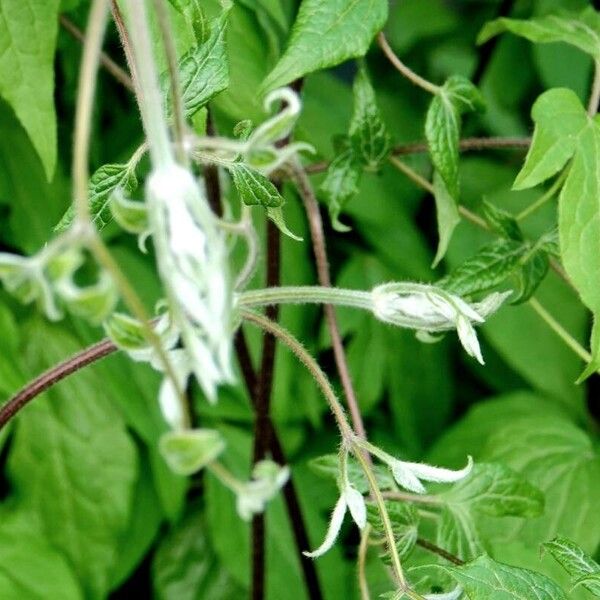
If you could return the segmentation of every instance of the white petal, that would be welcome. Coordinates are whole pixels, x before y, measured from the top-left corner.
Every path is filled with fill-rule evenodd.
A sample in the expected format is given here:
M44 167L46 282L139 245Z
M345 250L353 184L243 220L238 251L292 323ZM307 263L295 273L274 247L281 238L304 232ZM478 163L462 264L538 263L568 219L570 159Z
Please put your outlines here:
M357 526L362 530L366 524L366 506L363 495L350 485L345 488L344 494L345 500L352 517Z
M480 364L485 364L482 355L477 336L474 328L470 321L463 315L459 315L456 325L459 338L464 348L469 355L475 357Z
M426 595L423 597L427 600L458 600L461 596L463 592L462 588L458 585L454 590L445 593L431 594Z
M465 478L470 474L473 466L473 459L469 455L467 464L462 470L453 470L420 463L401 463L417 477L423 480L435 482L455 482Z
M396 461L391 464L392 473L397 483L403 488L416 493L425 493L426 490L412 470L412 466L415 463L407 463L400 461Z
M484 318L496 312L508 297L512 295L513 291L508 291L506 292L495 292L487 296L479 302L472 305L473 309Z
M181 404L172 382L169 378L165 377L162 382L159 393L159 403L162 414L166 422L174 429L178 429L183 427L184 421Z
M321 546L312 552L303 552L304 555L312 558L316 558L326 553L333 545L339 533L346 512L347 506L346 501L342 493L338 500L333 511L326 536Z

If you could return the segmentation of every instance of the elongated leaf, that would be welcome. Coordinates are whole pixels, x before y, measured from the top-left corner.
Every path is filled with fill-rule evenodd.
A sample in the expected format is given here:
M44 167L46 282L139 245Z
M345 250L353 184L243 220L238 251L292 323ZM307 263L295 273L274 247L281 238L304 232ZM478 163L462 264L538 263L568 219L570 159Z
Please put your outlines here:
M461 567L444 567L463 588L470 600L533 600L567 600L565 593L557 584L542 574L529 570L510 566L497 562L486 556L482 556L471 562Z
M120 416L105 396L103 382L91 371L83 371L47 393L46 398L39 398L20 417L9 459L9 473L15 489L27 505L39 515L45 535L68 559L85 587L87 598L105 598L108 591L109 575L114 565L119 536L124 530L130 516L132 495L137 472L136 450ZM31 372L38 372L74 353L80 347L64 332L36 320L34 329L30 330L28 357Z
M553 557L569 574L574 580L579 581L589 591L596 596L600 596L600 580L595 579L582 582L582 578L590 575L594 575L600 578L600 565L579 546L566 538L559 536L549 542L542 544L542 548L550 552Z
M523 167L514 182L513 189L521 190L532 187L544 181L562 169L574 152L577 146L579 134L588 126L589 120L579 99L573 91L559 88L550 90L542 94L535 102L532 109L532 117L536 125L531 146L529 150Z
M349 131L351 143L356 155L367 169L376 170L388 154L390 147L390 138L376 102L375 93L368 76L365 66L361 64L354 81L353 89L354 109Z
M539 18L524 20L501 18L490 22L485 25L478 36L478 43L483 43L495 35L507 31L537 43L563 42L574 46L590 55L596 60L600 60L600 15L591 6L578 13L570 13L565 11L556 15L549 15Z
M549 262L548 255L542 250L537 250L529 256L518 272L518 287L516 293L511 299L511 304L517 304L525 302L531 298L547 274L549 267Z
M138 184L135 172L126 164L107 164L96 170L90 179L88 189L88 202L92 220L98 230L102 230L112 219L110 204L111 194L120 187L127 196L134 191ZM74 220L76 210L72 204L65 213L60 221L54 228L55 232L60 232L66 230Z
M518 241L523 241L523 235L517 220L509 213L499 208L485 199L483 205L483 215L490 228L496 233L506 238Z
M184 111L187 118L191 117L210 100L216 95L226 89L229 84L229 74L225 36L229 9L225 9L220 18L213 22L210 35L206 41L200 45L191 48L179 61L179 71ZM163 77L163 90L168 90L168 78Z
M579 293L583 301L596 315L600 315L600 287L598 283L600 275L600 126L595 122L593 127L586 128L579 136L579 147L574 158L566 181L559 198L559 231L561 251L564 267Z
M265 208L274 208L282 206L284 201L280 193L271 181L266 177L257 171L249 167L242 163L234 163L229 168L233 181L242 201L247 205L259 205Z
M367 51L374 36L383 26L387 18L387 0L304 0L301 5L285 52L263 83L263 89L267 91L289 83L309 73L334 66L348 59L363 56Z
M448 190L446 185L438 171L435 171L433 181L437 220L439 242L435 257L432 264L432 268L436 266L445 254L451 239L454 230L460 221L460 216L457 203Z
M347 204L351 200L358 194L362 170L356 155L352 147L348 147L331 162L328 169L326 177L321 186L320 191L328 203L330 215L333 227L338 231L344 232L350 229L340 221L339 217L343 209Z
M31 139L33 144L43 163L47 178L51 180L56 164L56 116L54 106L54 55L58 24L59 0L3 0L0 9L0 95L9 103Z
M485 291L491 289L505 281L518 267L524 254L529 251L528 247L522 243L505 239L495 241L483 247L472 257L466 261L438 283L443 287L461 296Z

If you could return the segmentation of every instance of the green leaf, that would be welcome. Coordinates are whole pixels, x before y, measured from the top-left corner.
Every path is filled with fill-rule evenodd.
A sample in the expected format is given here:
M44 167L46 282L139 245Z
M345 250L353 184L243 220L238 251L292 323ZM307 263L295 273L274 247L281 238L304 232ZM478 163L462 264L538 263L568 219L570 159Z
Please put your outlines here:
M532 117L536 126L534 132L532 143L526 157L525 163L514 182L513 189L520 190L532 187L544 181L561 170L577 148L579 134L589 125L589 119L577 95L571 90L558 88L550 90L539 96L532 108Z
M8 463L9 474L15 491L26 505L39 516L43 530L48 540L65 555L85 587L86 597L99 599L107 596L110 573L114 566L119 537L129 522L134 486L137 474L137 456L135 447L120 416L105 395L105 383L91 370L83 370L47 392L20 415ZM27 359L31 372L37 373L79 350L79 344L63 330L36 320L28 330Z
M225 448L225 443L218 431L209 429L189 429L191 430L171 431L162 435L160 442L160 452L169 466L175 473L182 475L190 475L200 470L218 457Z
M425 135L427 140L432 161L436 169L440 174L447 187L449 193L456 202L459 196L458 163L459 161L459 142L461 123L461 115L466 112L478 110L483 107L483 100L477 88L465 78L458 76L454 76L449 78L432 100L427 113L425 127Z
M296 241L303 241L303 238L298 236L291 231L286 225L281 206L276 207L266 207L267 216L277 227L281 233L292 239Z
M285 85L309 73L334 66L349 59L365 55L375 34L381 30L387 18L387 0L304 0L301 4L287 47L283 55L264 81L262 87L266 91Z
M559 198L559 230L561 253L565 269L587 307L596 315L600 315L600 287L596 285L600 267L600 125L594 120L594 125L585 129L578 138L578 148Z
M123 313L115 313L104 323L104 327L107 334L119 348L128 351L136 351L148 349L149 344L143 323Z
M397 548L401 559L407 558L411 553L417 543L419 518L418 512L414 506L410 504L402 502L387 502L386 500L385 504L392 527ZM374 536L382 539L385 535L385 531L378 508L372 503L367 504L367 515L368 523L372 526Z
M483 247L472 257L467 260L448 275L438 282L444 288L461 296L469 295L489 290L504 282L518 267L524 254L529 251L528 246L516 241L505 239L499 239Z
M133 201L126 198L124 194L116 190L109 199L109 204L111 213L117 223L127 232L141 235L149 231L148 212L145 203L138 201Z
M472 509L487 515L496 517L511 516L517 516L529 518L538 516L543 512L544 500L542 493L517 473L511 469L499 463L482 463L478 462L474 466L470 476L458 482L438 496L445 502L451 505L462 504L468 505Z
M334 229L341 232L350 231L349 227L340 222L339 217L345 205L358 194L362 170L358 159L352 147L348 147L340 154L333 159L328 168L325 179L321 185L320 191L328 204L331 221Z
M518 285L516 293L511 299L511 304L518 304L527 301L535 292L548 273L549 265L548 255L543 250L535 250L527 259L522 266L518 273Z
M454 230L460 221L460 216L457 203L450 193L444 181L438 171L434 171L433 182L436 210L439 240L437 250L432 264L432 268L436 267L440 260L444 257L452 236Z
M179 60L179 74L185 117L190 118L216 95L229 87L229 74L225 36L229 13L229 9L225 9L219 18L213 21L210 35L206 41L198 46L193 47ZM163 88L166 97L168 97L168 77L163 77Z
M600 324L597 317L595 315L594 317L590 339L590 344L592 359L578 378L576 383L580 384L600 369Z
M153 586L158 600L224 600L243 596L242 592L220 564L207 538L207 526L197 507L189 514L163 539L154 556L152 567Z
M508 212L501 209L492 203L484 199L483 204L483 215L488 225L492 231L503 237L517 241L523 241L523 234L517 221L513 215Z
M463 588L470 600L530 600L534 598L538 600L568 600L563 590L554 582L542 574L529 570L510 566L494 561L488 556L482 556L463 566L458 567L448 566L443 567Z
M480 45L500 33L507 31L527 39L535 43L544 43L563 42L574 46L593 57L596 61L600 60L600 15L591 6L578 13L571 13L564 11L558 14L527 20L522 20L502 18L487 23L480 32L477 41Z
M594 595L600 596L600 580L597 579L600 574L600 565L580 547L565 537L559 536L550 541L542 544L543 549L549 551L555 560L568 572L571 577L579 582ZM590 580L582 580L585 576L594 575L596 579Z
M0 12L0 95L9 103L28 134L42 161L48 180L52 179L56 164L57 149L56 130L56 117L54 105L54 55L58 25L59 0L3 0Z
M556 535L566 536L589 551L594 550L600 541L600 524L596 516L596 507L600 500L600 459L587 435L572 423L561 418L546 415L520 417L498 429L489 439L483 454L483 459L503 463L518 471L545 494L546 509L542 517L520 524L514 534L520 541L536 544Z
M233 181L237 191L243 203L250 206L259 205L265 208L272 208L281 207L285 201L273 183L266 177L256 170L251 168L241 162L236 162L227 167L232 176Z
M12 509L3 506L0 518L0 597L4 600L18 600L40 598L59 598L63 600L82 600L83 596L76 578L65 557L48 543L37 527L36 515L26 510Z
M108 164L102 166L94 172L90 179L88 187L88 202L92 220L98 230L102 230L112 219L111 206L111 196L117 189L121 189L126 195L130 195L137 187L138 183L134 170L127 164ZM75 207L71 205L54 229L55 232L62 232L70 226L75 217Z
M361 161L367 170L376 170L386 158L390 149L390 137L377 104L376 97L365 66L361 63L354 80L353 90L354 110L349 131L352 147L356 155Z

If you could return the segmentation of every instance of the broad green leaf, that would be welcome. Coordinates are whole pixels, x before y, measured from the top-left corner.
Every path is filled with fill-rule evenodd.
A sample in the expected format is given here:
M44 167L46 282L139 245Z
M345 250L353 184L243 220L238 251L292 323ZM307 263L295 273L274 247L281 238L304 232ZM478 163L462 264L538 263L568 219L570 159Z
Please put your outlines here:
M266 177L256 170L251 168L240 162L231 164L228 168L237 191L243 203L250 206L257 205L267 208L274 208L283 206L284 200L274 184Z
M328 204L331 221L334 229L341 232L351 230L339 220L339 216L347 203L358 195L362 169L357 157L352 147L348 147L340 154L334 158L328 168L325 180L321 183L320 191Z
M184 16L187 24L193 34L197 44L203 44L207 39L210 34L210 25L201 4L201 0L169 0L171 4L178 12Z
M52 179L56 164L57 149L56 128L56 117L54 105L54 55L58 25L59 0L3 0L0 9L0 94L10 105L29 136L41 159L48 180Z
M546 415L516 418L513 422L500 427L489 439L483 454L483 459L503 463L518 471L545 494L545 511L543 516L519 525L514 534L521 541L535 544L557 535L568 537L588 551L594 550L600 542L600 523L596 517L596 506L600 499L600 459L587 435L572 423L563 419Z
M470 476L456 483L438 496L448 504L453 505L464 504L475 510L484 514L496 517L511 516L519 516L529 518L538 516L543 512L544 500L541 492L520 475L511 469L499 463L476 463Z
M504 282L518 267L524 255L528 251L528 247L522 243L506 239L499 239L481 248L477 253L451 272L448 276L440 280L439 284L446 289L461 296L487 291Z
M478 43L483 43L498 34L507 31L527 39L535 43L542 43L563 42L574 46L590 55L596 60L600 60L600 14L590 7L578 13L570 13L565 11L555 15L549 15L528 20L501 18L490 22L485 25L478 36Z
M495 561L484 555L461 567L443 566L463 588L470 600L533 600L567 600L565 593L557 584L542 574L526 569L509 566Z
M111 206L111 196L117 189L121 189L125 195L129 195L134 191L138 184L135 173L128 164L107 164L96 170L90 179L88 187L88 202L92 220L98 230L102 230L112 219ZM64 231L71 225L75 217L75 207L71 205L55 228L56 232Z
M169 466L175 473L182 475L190 475L200 470L219 456L225 448L225 443L218 431L210 429L188 429L180 431L171 431L164 434L160 441L160 452Z
M377 104L376 97L365 66L361 63L353 84L354 111L350 124L349 133L352 147L356 155L361 161L366 169L375 171L386 157L390 149L390 137Z
M229 9L225 9L219 18L212 23L210 36L205 42L191 48L179 61L179 73L183 104L186 117L190 118L216 95L226 89L229 84L229 72L225 36L228 21ZM168 89L168 78L163 78L163 89Z
M18 505L14 508L3 507L0 518L0 597L4 600L15 600L51 598L59 598L63 600L83 600L84 597L74 573L65 557L48 543L37 527L36 514L20 509Z
M548 551L559 564L568 572L572 579L579 582L594 595L600 596L600 579L596 580L581 580L587 576L593 575L597 578L600 577L600 565L580 547L568 539L560 536L549 542L542 544L542 549Z
M439 241L435 257L432 264L432 268L436 267L445 254L451 239L454 230L460 221L460 216L457 203L450 193L444 181L438 171L435 171L433 178L434 196L435 200Z
M590 340L590 345L592 358L577 380L578 384L583 382L589 377L600 369L600 324L598 321L598 317L594 316Z
M107 595L111 572L115 565L119 537L125 529L131 514L133 493L137 470L136 449L119 414L106 396L104 383L91 369L71 377L39 398L20 415L8 463L9 472L15 491L26 505L39 516L44 533L48 540L66 556L85 588L87 598L103 598ZM26 358L32 373L37 373L79 350L78 344L63 331L37 320L29 330Z
M207 526L201 513L196 506L178 525L173 528L161 542L153 558L152 567L153 586L158 600L225 600L243 596L242 592L219 562L207 538Z
M532 109L532 118L536 125L531 146L528 152L525 162L514 183L513 189L518 190L532 187L544 181L561 170L577 148L579 134L589 125L589 119L579 99L573 91L559 88L550 90L542 94L535 102Z
M459 195L458 163L459 159L459 142L461 123L461 115L466 112L478 110L483 107L483 100L477 88L465 78L458 76L453 76L441 87L432 100L427 113L425 127L425 135L427 140L432 161L436 169L440 174L447 187L449 193L457 202Z
M365 55L375 34L382 29L387 17L387 0L304 0L301 4L286 50L276 65L263 82L263 89L267 91L290 83L300 77L312 72L334 66L349 59Z

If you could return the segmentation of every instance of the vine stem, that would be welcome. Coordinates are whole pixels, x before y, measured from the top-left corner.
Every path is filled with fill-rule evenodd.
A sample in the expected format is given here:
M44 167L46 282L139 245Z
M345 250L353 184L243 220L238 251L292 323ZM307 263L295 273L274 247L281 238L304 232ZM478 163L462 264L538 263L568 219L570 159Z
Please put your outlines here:
M377 42L387 58L400 73L414 84L431 94L435 95L440 92L440 86L436 85L420 76L402 62L398 56L394 52L390 46L383 32L379 32L377 36Z
M299 341L283 328L266 317L243 309L242 314L243 319L269 332L290 349L299 360L307 369L323 393L334 416L342 437L343 444L347 444L359 462L371 488L371 492L376 503L382 520L394 572L398 585L410 598L422 598L409 588L401 565L400 559L396 545L392 526L382 494L375 477L371 463L366 457L357 440L357 436L347 420L344 409L340 403L327 377L313 357L306 350Z
M529 301L529 305L564 342L586 363L590 363L592 359L592 355L575 340L573 336L567 332L565 328L544 308L536 298L531 298Z
M322 218L316 198L309 179L306 173L299 163L295 161L290 166L291 174L304 205L308 220L319 283L324 287L332 287ZM367 439L362 417L350 374L334 308L331 304L325 304L324 309L325 315L334 353L334 357L352 420L354 429L359 437Z
M130 92L134 92L134 88L132 80L128 73L107 54L101 51L100 58L100 62L103 68L117 81ZM59 20L62 27L75 39L81 43L83 43L85 36L83 32L69 19L64 15L60 15Z
M359 586L361 596L361 600L370 600L370 594L366 574L366 562L369 542L369 538L371 531L371 525L367 523L367 524L361 532L360 544L359 544L357 565Z
M516 217L516 221L521 221L529 216L554 197L563 184L568 173L568 169L565 169L556 179L547 191L543 194L534 202L520 212Z

